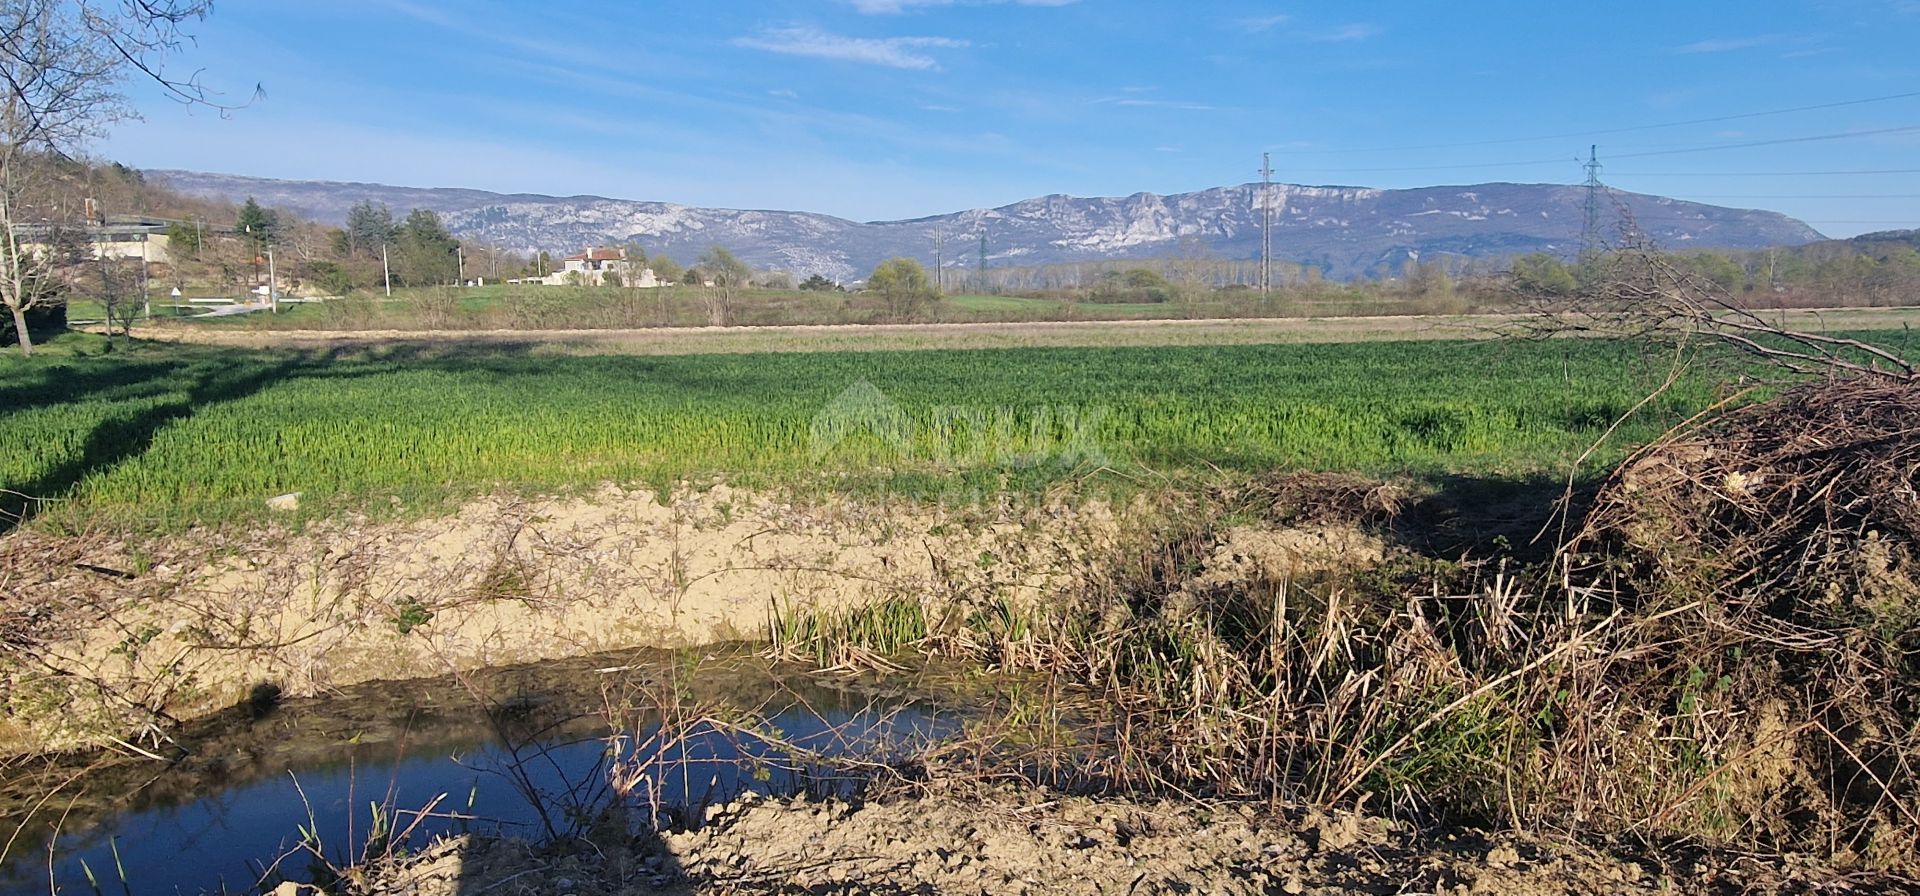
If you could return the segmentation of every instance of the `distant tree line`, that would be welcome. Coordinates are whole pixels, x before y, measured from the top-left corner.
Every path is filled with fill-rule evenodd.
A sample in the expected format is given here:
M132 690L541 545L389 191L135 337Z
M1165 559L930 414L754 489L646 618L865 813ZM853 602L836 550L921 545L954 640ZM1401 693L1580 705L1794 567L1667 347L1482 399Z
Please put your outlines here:
M191 280L214 285L224 283L244 289L263 281L260 260L270 249L275 253L280 277L288 283L308 283L323 291L338 294L359 288L376 289L385 283L384 252L395 286L452 284L460 278L459 242L450 234L435 211L415 209L399 222L385 206L366 201L352 207L345 227L330 228L260 204L250 196L232 214L230 226L220 224L218 213L176 222L167 229L172 264L158 275L179 285ZM470 251L470 260L498 266L500 253L486 246ZM504 259L511 270L523 263L517 256Z
M1792 247L1663 253L1663 257L1680 273L1707 282L1755 307L1783 307L1910 304L1920 300L1920 231L1898 231ZM1587 286L1587 279L1604 273L1606 256L1585 261L1535 253L1511 261L1511 285L1525 293L1560 296L1573 296Z

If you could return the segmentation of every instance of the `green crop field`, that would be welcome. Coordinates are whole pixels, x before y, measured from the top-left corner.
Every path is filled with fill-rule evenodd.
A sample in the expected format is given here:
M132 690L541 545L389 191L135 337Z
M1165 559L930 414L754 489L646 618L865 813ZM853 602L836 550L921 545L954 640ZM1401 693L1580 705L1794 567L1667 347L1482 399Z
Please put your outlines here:
M396 347L332 355L149 345L99 355L99 343L73 336L86 351L25 362L10 354L0 358L0 490L60 500L52 509L165 527L256 512L266 497L297 490L319 508L441 500L499 488L551 491L609 481L658 485L686 477L722 475L748 484L907 488L931 497L989 489L1284 468L1517 475L1561 471L1665 375L1665 357L1603 341L1359 343L1316 345L697 355L671 357L553 356L513 347ZM1601 458L1613 457L1712 399L1711 376L1694 373L1621 431Z

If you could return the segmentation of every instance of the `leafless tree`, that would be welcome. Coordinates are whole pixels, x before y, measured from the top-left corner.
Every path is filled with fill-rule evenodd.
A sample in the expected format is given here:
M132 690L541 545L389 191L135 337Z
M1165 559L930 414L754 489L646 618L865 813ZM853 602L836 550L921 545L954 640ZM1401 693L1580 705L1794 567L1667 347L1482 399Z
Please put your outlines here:
M135 115L123 91L129 81L140 80L156 84L169 96L184 103L221 107L195 74L182 78L166 74L162 64L189 39L182 28L211 12L212 0L0 0L0 184L0 302L10 310L23 354L32 355L26 312L59 298L58 272L34 232L61 223L51 184L53 161L65 159L117 122ZM69 201L63 217L76 218Z
M1197 303L1212 292L1211 268L1214 264L1213 256L1206 244L1198 235L1187 235L1179 240L1173 257L1168 266L1177 287L1178 297L1188 317L1194 316Z
M1915 364L1887 349L1846 337L1795 329L1756 313L1719 282L1681 268L1627 222L1619 246L1593 262L1583 285L1564 295L1523 295L1521 305L1533 314L1520 319L1520 335L1540 338L1576 335L1613 337L1675 345L1718 344L1764 361L1793 374L1860 376L1901 381L1920 380Z

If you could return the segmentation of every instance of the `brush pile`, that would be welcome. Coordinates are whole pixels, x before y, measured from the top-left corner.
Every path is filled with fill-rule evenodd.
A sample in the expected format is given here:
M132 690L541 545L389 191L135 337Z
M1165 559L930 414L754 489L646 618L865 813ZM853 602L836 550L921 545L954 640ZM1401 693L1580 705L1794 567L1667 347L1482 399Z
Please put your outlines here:
M1920 604L1920 383L1862 378L1802 386L1777 398L1728 413L1702 429L1660 442L1625 464L1601 492L1589 516L1584 542L1606 544L1609 553L1637 560L1640 574L1658 577L1663 592L1686 587L1783 620L1802 624L1883 622L1905 627Z
M1911 862L1920 837L1920 510L1920 381L1859 377L1801 385L1769 400L1719 415L1640 451L1604 483L1564 559L1567 589L1594 612L1614 612L1618 621L1590 661L1576 664L1565 692L1578 707L1550 740L1550 771L1582 810L1654 831L1771 848L1813 850L1886 868Z

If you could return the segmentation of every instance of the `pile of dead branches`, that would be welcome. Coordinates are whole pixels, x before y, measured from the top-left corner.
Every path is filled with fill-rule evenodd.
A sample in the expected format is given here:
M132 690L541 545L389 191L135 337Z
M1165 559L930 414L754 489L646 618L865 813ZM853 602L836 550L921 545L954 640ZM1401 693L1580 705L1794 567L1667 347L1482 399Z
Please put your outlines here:
M1698 428L1654 444L1620 467L1596 498L1579 542L1635 561L1644 586L1703 595L1799 624L1879 624L1904 629L1920 607L1920 382L1863 377L1797 386L1774 399L1731 411Z
M1714 415L1639 452L1602 484L1581 529L1562 556L1567 590L1619 620L1588 662L1574 665L1565 691L1578 706L1553 742L1552 772L1576 806L1648 829L1769 848L1814 850L1889 867L1910 861L1920 843L1920 622L1920 383L1886 376L1856 376L1797 385L1768 400Z

